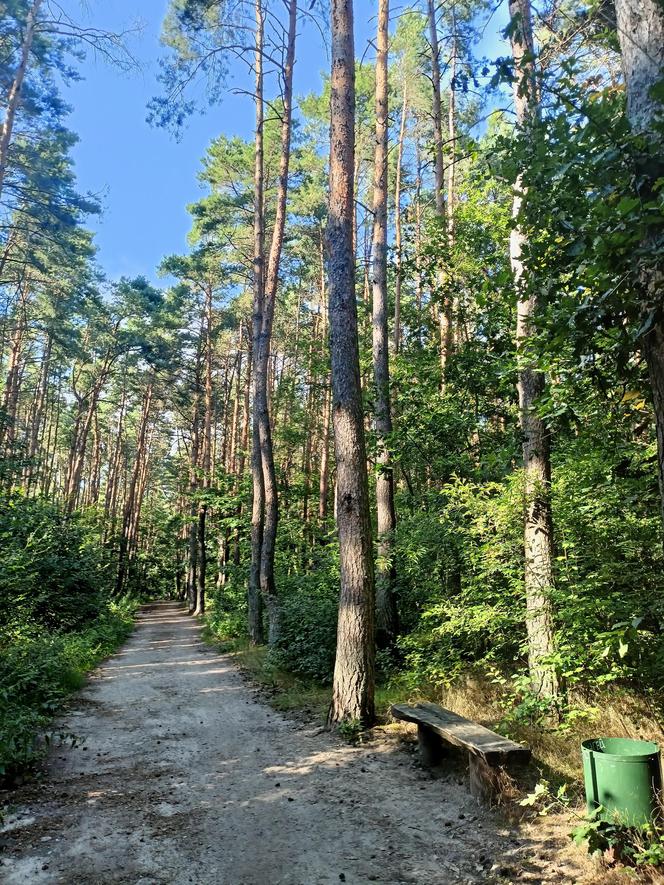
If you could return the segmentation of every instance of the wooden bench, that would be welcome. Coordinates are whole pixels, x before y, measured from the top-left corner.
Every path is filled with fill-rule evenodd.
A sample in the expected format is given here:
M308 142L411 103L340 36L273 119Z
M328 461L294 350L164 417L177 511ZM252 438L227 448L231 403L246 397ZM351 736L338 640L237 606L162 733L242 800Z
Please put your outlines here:
M511 766L526 763L530 757L530 749L491 731L485 727L432 703L419 703L415 705L393 705L391 709L393 718L417 724L420 758L424 764L433 765L440 763L443 755L443 743L448 743L468 751L471 794L479 799L490 801L500 794L506 779L500 775Z

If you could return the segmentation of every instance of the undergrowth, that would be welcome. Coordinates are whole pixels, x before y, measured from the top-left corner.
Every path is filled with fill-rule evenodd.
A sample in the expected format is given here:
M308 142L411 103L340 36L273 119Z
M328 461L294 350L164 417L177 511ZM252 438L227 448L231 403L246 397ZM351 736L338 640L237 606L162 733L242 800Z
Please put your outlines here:
M49 728L65 697L83 685L86 674L120 645L132 630L135 603L126 600L107 604L90 624L74 632L58 634L36 631L12 637L12 641L0 647L0 782L9 783L38 760L52 737Z

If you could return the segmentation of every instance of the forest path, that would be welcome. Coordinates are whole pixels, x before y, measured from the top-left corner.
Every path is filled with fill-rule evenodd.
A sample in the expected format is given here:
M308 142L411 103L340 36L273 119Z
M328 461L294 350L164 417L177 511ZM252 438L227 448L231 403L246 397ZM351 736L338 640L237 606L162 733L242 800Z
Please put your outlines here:
M47 762L44 782L18 790L15 811L6 822L0 882L17 885L57 882L223 885L317 885L321 883L463 883L519 881L573 881L548 863L533 863L533 846L506 826L495 813L478 808L457 773L438 781L418 769L393 741L378 740L361 747L348 746L336 737L286 719L256 698L237 670L230 655L218 654L200 640L200 628L177 604L159 603L142 609L135 631L123 648L95 672L60 724L81 737L83 744L73 748L54 747Z

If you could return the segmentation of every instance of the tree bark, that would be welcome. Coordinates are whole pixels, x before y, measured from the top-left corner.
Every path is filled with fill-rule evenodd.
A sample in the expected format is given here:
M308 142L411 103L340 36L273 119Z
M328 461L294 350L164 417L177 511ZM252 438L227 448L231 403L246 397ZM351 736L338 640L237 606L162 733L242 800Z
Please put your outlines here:
M329 311L332 372L335 451L337 470L337 519L340 549L340 569L341 573L336 657L333 682L333 697L328 719L330 725L353 720L369 724L375 718L374 701L374 583L366 456L360 375L354 252L353 248L355 120L355 69L352 0L332 0L331 15L332 46L329 211L327 234L329 259Z
M523 252L529 242L520 218L525 195L520 176L515 185L513 205L513 226L510 237L510 258L518 301L517 314L518 392L524 468L524 535L526 618L530 678L534 692L542 698L554 698L561 692L556 667L551 661L555 653L552 594L553 586L553 526L550 495L551 489L550 437L546 426L536 412L536 404L545 387L544 375L537 367L528 351L539 306L536 283L523 259ZM536 93L533 32L529 0L510 0L509 8L512 24L510 37L515 69L514 98L518 126L526 130L533 127L538 114Z
M21 284L16 312L15 326L11 336L7 377L3 396L2 411L0 415L0 447L4 449L6 456L11 457L16 435L16 424L22 372L21 366L24 341L28 325L28 307L30 299L29 286L25 282Z
M393 344L395 354L399 353L401 345L401 298L403 278L401 192L402 188L403 158L407 114L408 116L407 80L404 75L402 90L402 103L396 163L395 196L394 221L395 231L395 294Z
M647 146L644 156L636 158L640 194L646 201L653 200L653 187L657 179L664 176L664 140L654 125L664 112L664 104L651 94L652 87L664 79L664 8L659 0L616 0L615 6L627 96L627 114L632 131L645 137ZM655 417L658 448L658 474L662 518L664 522L664 264L661 253L664 237L655 225L647 232L642 247L642 256L639 263L639 282L642 305L642 324L646 329L643 339L643 349L647 363Z
M212 466L212 426L214 405L213 392L213 292L211 283L206 285L204 312L205 318L205 373L202 453L202 484L205 490L212 486L211 470ZM208 504L204 499L199 505L198 520L198 559L196 603L194 613L197 617L205 612L205 595L207 566L206 527Z
M389 0L379 0L378 13L375 101L376 115L375 136L372 262L372 309L375 428L377 444L376 500L377 506L376 624L376 635L378 646L384 648L392 644L398 629L397 610L394 592L396 573L394 558L394 534L396 526L396 516L394 498L394 475L388 446L392 428L390 393L389 358L387 272L388 125L388 46Z
M255 376L254 407L257 417L264 490L264 514L260 561L260 586L268 616L268 643L273 646L280 637L280 611L274 572L274 562L279 510L268 393L268 370L277 290L286 216L292 121L292 92L297 16L297 0L289 0L289 22L283 78L281 142L281 151L274 226L266 272L260 332L255 343Z
M442 131L442 115L440 53L436 16L437 12L435 0L427 0L427 5L432 72L432 117L434 140L434 165L435 179L434 184L435 206L441 233L445 225L445 194L444 145ZM446 368L451 348L452 322L451 301L445 290L445 275L441 267L437 272L438 298L439 347L441 374L441 389L444 389Z
M125 590L132 550L132 541L138 531L137 506L137 497L144 461L147 457L147 440L153 394L153 380L150 379L144 393L141 411L141 417L137 437L135 458L130 482L124 506L122 530L119 543L118 562L118 568L116 582L116 594L121 595Z
M256 73L255 96L256 117L255 128L254 175L254 249L253 272L252 345L251 360L253 379L252 441L251 464L253 492L252 499L251 544L251 560L248 587L248 626L250 642L254 644L262 644L264 640L263 629L261 585L261 557L264 529L265 497L261 447L259 407L258 403L261 389L266 382L265 377L259 378L262 367L258 366L262 320L264 309L264 227L264 117L263 94L264 79L263 68L264 16L261 0L256 0L255 69Z

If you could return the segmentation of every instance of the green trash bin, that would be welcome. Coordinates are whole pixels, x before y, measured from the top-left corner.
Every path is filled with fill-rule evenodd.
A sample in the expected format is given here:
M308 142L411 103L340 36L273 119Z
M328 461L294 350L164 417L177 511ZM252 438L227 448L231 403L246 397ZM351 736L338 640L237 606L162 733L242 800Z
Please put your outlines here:
M585 787L588 811L592 812L602 805L601 818L610 821L618 820L628 826L637 826L653 820L660 811L661 772L659 748L656 743L623 738L600 738L583 741L582 748Z

